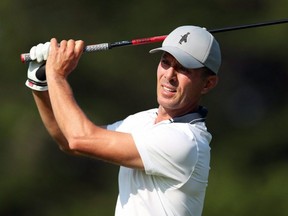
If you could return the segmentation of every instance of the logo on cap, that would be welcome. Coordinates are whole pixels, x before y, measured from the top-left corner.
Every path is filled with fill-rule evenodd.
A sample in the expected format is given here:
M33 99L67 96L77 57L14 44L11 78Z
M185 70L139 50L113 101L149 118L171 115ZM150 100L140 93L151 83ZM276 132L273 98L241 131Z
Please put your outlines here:
M191 33L187 32L185 35L181 35L181 40L180 38L179 44L183 45L181 44L184 43L182 42L187 43L187 39L189 34Z

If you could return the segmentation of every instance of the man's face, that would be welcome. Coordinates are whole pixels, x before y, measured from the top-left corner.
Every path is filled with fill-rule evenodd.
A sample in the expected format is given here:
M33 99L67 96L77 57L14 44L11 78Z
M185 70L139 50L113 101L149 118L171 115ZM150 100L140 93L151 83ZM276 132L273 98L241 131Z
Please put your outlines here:
M166 52L164 52L159 63L157 71L157 98L159 105L172 115L172 117L190 112L197 108L199 102L202 94L206 93L206 88L207 80L202 76L203 70L201 69L188 69L182 66L173 56Z

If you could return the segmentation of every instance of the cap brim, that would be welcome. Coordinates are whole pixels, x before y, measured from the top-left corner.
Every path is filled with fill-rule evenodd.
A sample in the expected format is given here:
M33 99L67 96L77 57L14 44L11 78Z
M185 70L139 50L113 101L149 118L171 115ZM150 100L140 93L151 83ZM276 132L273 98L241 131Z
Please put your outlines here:
M149 51L149 53L155 53L159 51L163 51L167 52L173 56L180 64L186 68L191 69L195 69L205 67L205 66L196 59L190 55L180 49L176 47L172 47L166 46L164 47L156 48Z

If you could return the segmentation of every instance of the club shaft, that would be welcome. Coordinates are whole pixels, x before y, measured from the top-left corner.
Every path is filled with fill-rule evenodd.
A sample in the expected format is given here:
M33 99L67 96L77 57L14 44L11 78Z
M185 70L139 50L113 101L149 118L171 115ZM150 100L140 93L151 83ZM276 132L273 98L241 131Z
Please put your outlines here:
M288 23L288 19L281 19L283 20L272 21L259 23L244 25L237 26L233 26L222 28L211 30L207 30L211 33L217 33L231 31L244 29L253 28L262 27L271 25L275 25L279 24Z
M115 42L111 43L104 43L92 45L89 45L84 48L84 52L90 52L103 51L111 49L116 47L140 45L152 43L161 42L167 37L167 35L163 35L161 36L157 36L145 38L122 41ZM288 19L281 19L283 20L272 21L259 23L244 25L237 26L233 26L222 28L210 30L207 30L211 33L216 33L246 29L251 28L262 27L270 25L275 25L279 24L288 23ZM25 53L21 54L21 60L23 63L32 61L31 60L30 55L29 53Z

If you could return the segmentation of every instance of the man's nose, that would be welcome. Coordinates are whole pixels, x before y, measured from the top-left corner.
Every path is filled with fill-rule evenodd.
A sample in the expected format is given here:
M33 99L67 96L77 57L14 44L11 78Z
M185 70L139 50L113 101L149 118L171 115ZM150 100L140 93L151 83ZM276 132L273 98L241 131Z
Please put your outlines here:
M174 66L170 66L166 71L165 75L164 75L167 80L176 80L176 75L177 71L175 70Z

